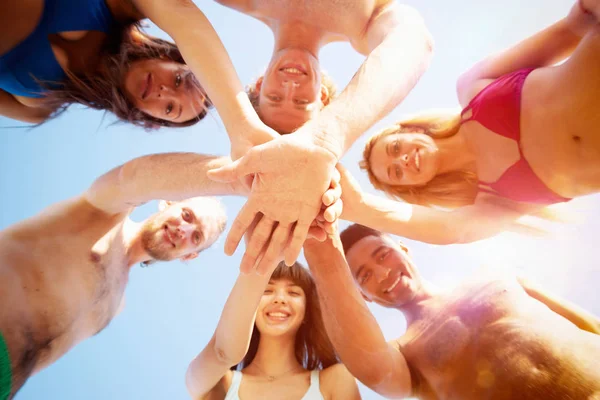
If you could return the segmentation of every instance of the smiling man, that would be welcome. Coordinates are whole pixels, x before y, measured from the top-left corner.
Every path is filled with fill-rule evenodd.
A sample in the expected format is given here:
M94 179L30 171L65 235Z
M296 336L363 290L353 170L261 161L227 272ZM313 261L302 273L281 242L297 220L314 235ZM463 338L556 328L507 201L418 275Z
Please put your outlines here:
M187 153L166 153L141 157L116 168L97 179L85 193L47 208L38 215L0 231L0 360L0 400L11 399L29 377L57 360L78 343L104 329L123 306L124 294L131 266L140 263L148 264L154 261L189 260L213 244L225 228L226 216L223 208L215 198L189 196L224 194L244 194L244 186L219 184L206 179L206 170L224 164L230 159ZM167 198L175 202L161 201L161 211L139 224L128 217L135 207L151 200Z
M431 39L419 15L414 9L401 5L393 0L332 0L280 1L216 0L221 4L253 17L265 23L273 31L275 42L271 60L263 77L259 78L250 91L251 98L263 122L280 133L289 133L300 127L308 120L315 117L323 106L328 104L333 94L333 86L323 78L319 61L319 50L328 43L344 41L350 43L354 49L368 58L344 91L358 107L364 105L376 120L388 113L404 98L428 65L431 51Z
M318 287L327 331L342 361L351 373L369 387L384 396L392 398L415 397L422 399L502 399L578 399L595 400L600 398L600 370L596 367L600 355L600 322L596 317L548 294L524 281L497 274L477 277L448 292L439 291L421 277L406 247L393 241L389 236L360 225L352 225L339 236L334 235L324 243L306 241L305 255ZM401 311L407 322L407 331L397 339L387 343L363 299Z

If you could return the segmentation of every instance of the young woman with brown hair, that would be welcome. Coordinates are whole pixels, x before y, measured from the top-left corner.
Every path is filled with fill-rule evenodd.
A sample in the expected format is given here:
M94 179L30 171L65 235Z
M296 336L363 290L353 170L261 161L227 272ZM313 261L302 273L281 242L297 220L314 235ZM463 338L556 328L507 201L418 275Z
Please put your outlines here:
M188 391L193 399L224 399L228 400L277 399L283 398L303 400L324 399L338 399L351 400L360 398L355 380L338 360L324 327L315 284L308 270L297 263L290 267L281 263L273 271L262 276L254 274L240 274L226 303L213 337L199 355L190 363L186 376Z

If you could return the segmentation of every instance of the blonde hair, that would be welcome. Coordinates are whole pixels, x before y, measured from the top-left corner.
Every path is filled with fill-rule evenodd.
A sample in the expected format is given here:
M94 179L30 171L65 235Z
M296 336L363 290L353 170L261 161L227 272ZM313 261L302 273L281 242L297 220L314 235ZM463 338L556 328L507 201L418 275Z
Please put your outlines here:
M446 208L456 208L467 205L473 204L478 192L478 181L477 176L474 172L465 170L453 171L437 175L425 185L421 186L390 185L379 181L372 171L370 163L371 153L377 141L387 136L398 133L423 133L437 140L454 136L459 130L461 123L461 117L459 113L446 111L431 111L431 112L418 115L399 122L374 135L367 141L363 154L363 159L359 164L361 168L367 171L370 181L376 189L381 190L394 199L400 199L413 204L428 206L438 206Z

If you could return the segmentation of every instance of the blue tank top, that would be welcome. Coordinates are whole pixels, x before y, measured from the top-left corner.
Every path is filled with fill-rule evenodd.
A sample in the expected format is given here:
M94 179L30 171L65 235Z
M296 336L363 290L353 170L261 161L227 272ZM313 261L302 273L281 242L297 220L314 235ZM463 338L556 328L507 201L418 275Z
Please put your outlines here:
M47 35L70 31L100 31L107 34L115 21L104 0L44 0L44 8L39 23L32 33L25 39L5 54L0 55L0 89L12 94L27 97L41 97L44 89L35 79L51 86L52 82L60 82L66 79L66 75L55 57L49 39Z

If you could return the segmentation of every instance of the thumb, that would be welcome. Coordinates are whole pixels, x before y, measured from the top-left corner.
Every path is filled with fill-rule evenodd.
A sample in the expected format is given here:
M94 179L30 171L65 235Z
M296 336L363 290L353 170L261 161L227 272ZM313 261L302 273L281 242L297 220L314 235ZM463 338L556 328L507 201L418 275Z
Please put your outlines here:
M207 171L207 177L213 181L226 182L233 182L245 176L258 171L254 171L252 160L253 158L250 150L245 156L234 161L227 165Z

